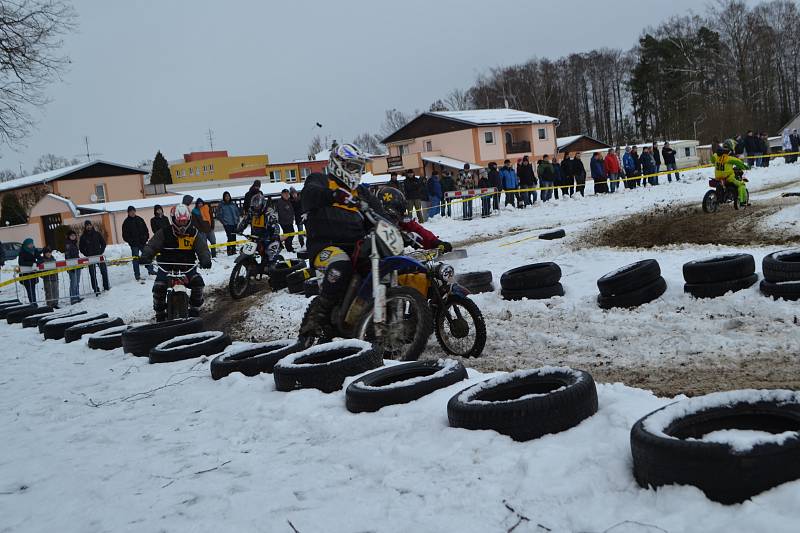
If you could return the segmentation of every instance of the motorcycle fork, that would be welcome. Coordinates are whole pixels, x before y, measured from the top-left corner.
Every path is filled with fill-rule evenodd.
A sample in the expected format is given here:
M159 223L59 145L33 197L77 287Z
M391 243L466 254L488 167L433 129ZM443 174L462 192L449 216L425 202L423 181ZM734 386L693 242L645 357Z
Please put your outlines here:
M375 233L373 232L371 236L371 249L370 253L373 293L373 324L375 325L376 333L383 328L386 318L386 287L381 283L380 274L380 260Z

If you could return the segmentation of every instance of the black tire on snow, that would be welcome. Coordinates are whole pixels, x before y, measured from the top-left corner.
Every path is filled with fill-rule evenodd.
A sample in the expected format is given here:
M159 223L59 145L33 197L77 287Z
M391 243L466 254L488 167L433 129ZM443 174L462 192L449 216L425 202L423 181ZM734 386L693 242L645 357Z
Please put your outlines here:
M501 295L504 300L518 300L527 299L536 300L547 299L558 296L564 296L565 292L561 283L557 283L551 286L516 290L506 289L501 289Z
M22 305L30 305L28 304L24 304L18 300L9 300L5 302L7 303L0 304L0 312L1 312L11 307L16 307Z
M53 307L45 306L40 307L36 306L32 306L32 307L11 312L6 317L7 323L10 324L20 323L27 317L39 314L53 312Z
M381 357L367 341L349 340L314 346L306 350L300 351L285 357L274 366L273 374L277 390L286 392L306 388L314 388L326 393L340 390L346 378L382 366L383 362Z
M38 326L39 321L44 318L49 316L54 313L52 312L43 312L40 314L36 314L30 315L22 319L22 328L29 328Z
M40 318L37 325L39 333L44 334L44 326L49 322L56 319L77 316L82 315L86 315L89 313L86 311L67 311L63 312L53 313L47 316Z
M685 282L689 284L702 284L738 280L752 275L755 271L755 261L753 256L749 254L730 254L687 262L683 266L683 274Z
M506 289L517 290L552 286L560 281L562 274L560 267L556 263L550 262L532 264L512 269L501 275L501 285L502 289Z
M583 371L564 368L544 368L519 371L482 382L461 391L449 400L447 407L450 426L468 429L488 429L507 435L518 441L527 441L548 434L564 431L577 425L583 420L597 412L598 404L595 384L591 375Z
M765 280L775 283L777 282L800 281L800 249L792 249L772 253L764 257L762 261L762 270Z
M661 270L657 261L653 259L645 259L631 264L616 270L603 276L597 280L597 286L602 296L613 296L634 291L643 287L651 284L661 276Z
M467 371L461 363L454 360L441 360L405 363L382 368L369 373L352 382L346 389L346 407L351 413L374 412L388 405L405 404L423 397L438 390L467 379ZM409 380L414 380L408 383L402 383Z
M774 299L783 299L789 301L795 301L800 300L800 281L792 282L785 282L775 283L764 280L762 280L760 284L760 290L764 295L772 297Z
M60 340L64 338L66 330L72 326L99 319L107 318L109 316L105 313L99 314L88 314L52 320L45 324L43 333L44 339Z
M645 416L633 425L630 436L634 475L639 485L646 488L677 484L696 486L712 500L725 504L739 503L780 484L800 478L800 437L791 436L779 444L767 442L758 444L747 450L736 450L728 444L700 440L705 434L726 429L746 429L777 433L800 430L800 399L794 391L746 391L760 395L753 398L735 400L734 391L698 397L704 401L717 394L724 398L731 398L717 406L704 405L700 410L686 412L686 400L669 405ZM666 415L662 411L677 408L683 412L658 420Z
M563 229L559 229L554 231L544 233L539 235L538 238L542 240L554 240L564 238L566 234Z
M624 293L614 296L598 295L598 304L601 309L622 308L631 308L639 306L657 299L666 292L667 284L663 277L659 277L649 284L630 292Z
M486 326L485 321L480 310L475 302L468 298L455 295L450 295L443 309L437 309L434 315L434 331L437 341L444 351L450 355L458 356L467 358L474 357L479 357L482 353L487 339ZM449 313L451 308L460 308L465 311L469 315L474 325L475 340L470 349L462 353L456 352L445 340L444 330L447 320L444 313ZM453 329L448 329L451 334Z
M688 293L697 298L715 298L720 297L730 292L736 292L748 288L758 282L758 274L752 274L739 279L724 281L713 283L686 283L684 286L684 292Z
M140 357L147 357L152 348L165 341L180 336L199 332L203 330L203 321L199 318L188 318L143 325L130 328L122 334L122 345L124 352Z
M149 364L176 362L188 359L218 354L233 342L228 335L220 331L207 331L179 336L165 341L152 348L149 354Z
M0 308L0 319L5 319L10 314L19 311L23 311L29 309L35 308L37 304L31 304L15 304Z
M463 286L472 292L472 287L479 287L486 286L492 283L493 280L492 271L477 271L475 272L469 272L457 274L455 278L455 282Z
M13 298L15 299L10 299L0 300L0 308L4 306L17 304L21 303L19 299Z
M109 317L79 324L67 328L64 333L64 340L68 343L79 340L84 335L102 331L114 327L124 325L124 321L119 317L111 318Z
M259 344L249 343L244 345L230 346L212 360L210 364L211 379L218 380L229 375L234 372L239 372L246 376L251 377L263 373L271 373L275 364L283 357L303 348L295 340L278 340Z
M134 326L128 325L121 325L99 331L90 335L87 340L88 347L92 349L107 350L111 350L122 347L122 333Z

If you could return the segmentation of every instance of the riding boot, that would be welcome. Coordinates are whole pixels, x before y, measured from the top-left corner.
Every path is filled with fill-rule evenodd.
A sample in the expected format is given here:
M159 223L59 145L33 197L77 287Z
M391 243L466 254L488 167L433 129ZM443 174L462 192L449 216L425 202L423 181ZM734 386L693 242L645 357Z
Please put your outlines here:
M324 337L327 329L330 327L330 319L331 313L336 304L336 299L330 297L325 295L319 295L311 301L305 313L300 329L300 337Z

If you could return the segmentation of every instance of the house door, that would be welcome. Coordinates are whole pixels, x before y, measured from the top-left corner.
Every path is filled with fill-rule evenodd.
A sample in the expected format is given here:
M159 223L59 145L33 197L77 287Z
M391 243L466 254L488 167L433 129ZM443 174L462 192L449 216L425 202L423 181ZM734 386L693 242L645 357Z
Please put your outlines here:
M60 214L54 214L52 215L48 215L42 216L42 224L44 229L45 241L45 245L55 250L56 246L56 229L62 225L62 218Z

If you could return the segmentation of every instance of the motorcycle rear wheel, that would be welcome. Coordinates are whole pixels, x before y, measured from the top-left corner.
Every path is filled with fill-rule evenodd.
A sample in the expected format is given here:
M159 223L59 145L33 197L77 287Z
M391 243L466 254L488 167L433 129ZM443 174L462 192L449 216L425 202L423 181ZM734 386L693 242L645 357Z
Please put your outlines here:
M704 195L702 203L702 208L705 213L715 213L718 209L718 202L717 195L716 191L710 190Z
M487 339L485 322L481 312L477 305L468 298L451 294L443 308L437 310L434 319L435 334L438 342L445 352L451 355L465 357L479 357L482 353Z
M181 319L189 317L189 304L188 293L173 291L167 296L167 320Z
M433 330L433 319L431 309L427 301L417 290L405 287L392 287L387 289L386 296L387 315L386 320L386 336L379 340L375 336L372 318L374 313L372 308L364 315L356 329L356 337L373 343L373 347L385 358L407 361L418 360L425 348L428 340Z

